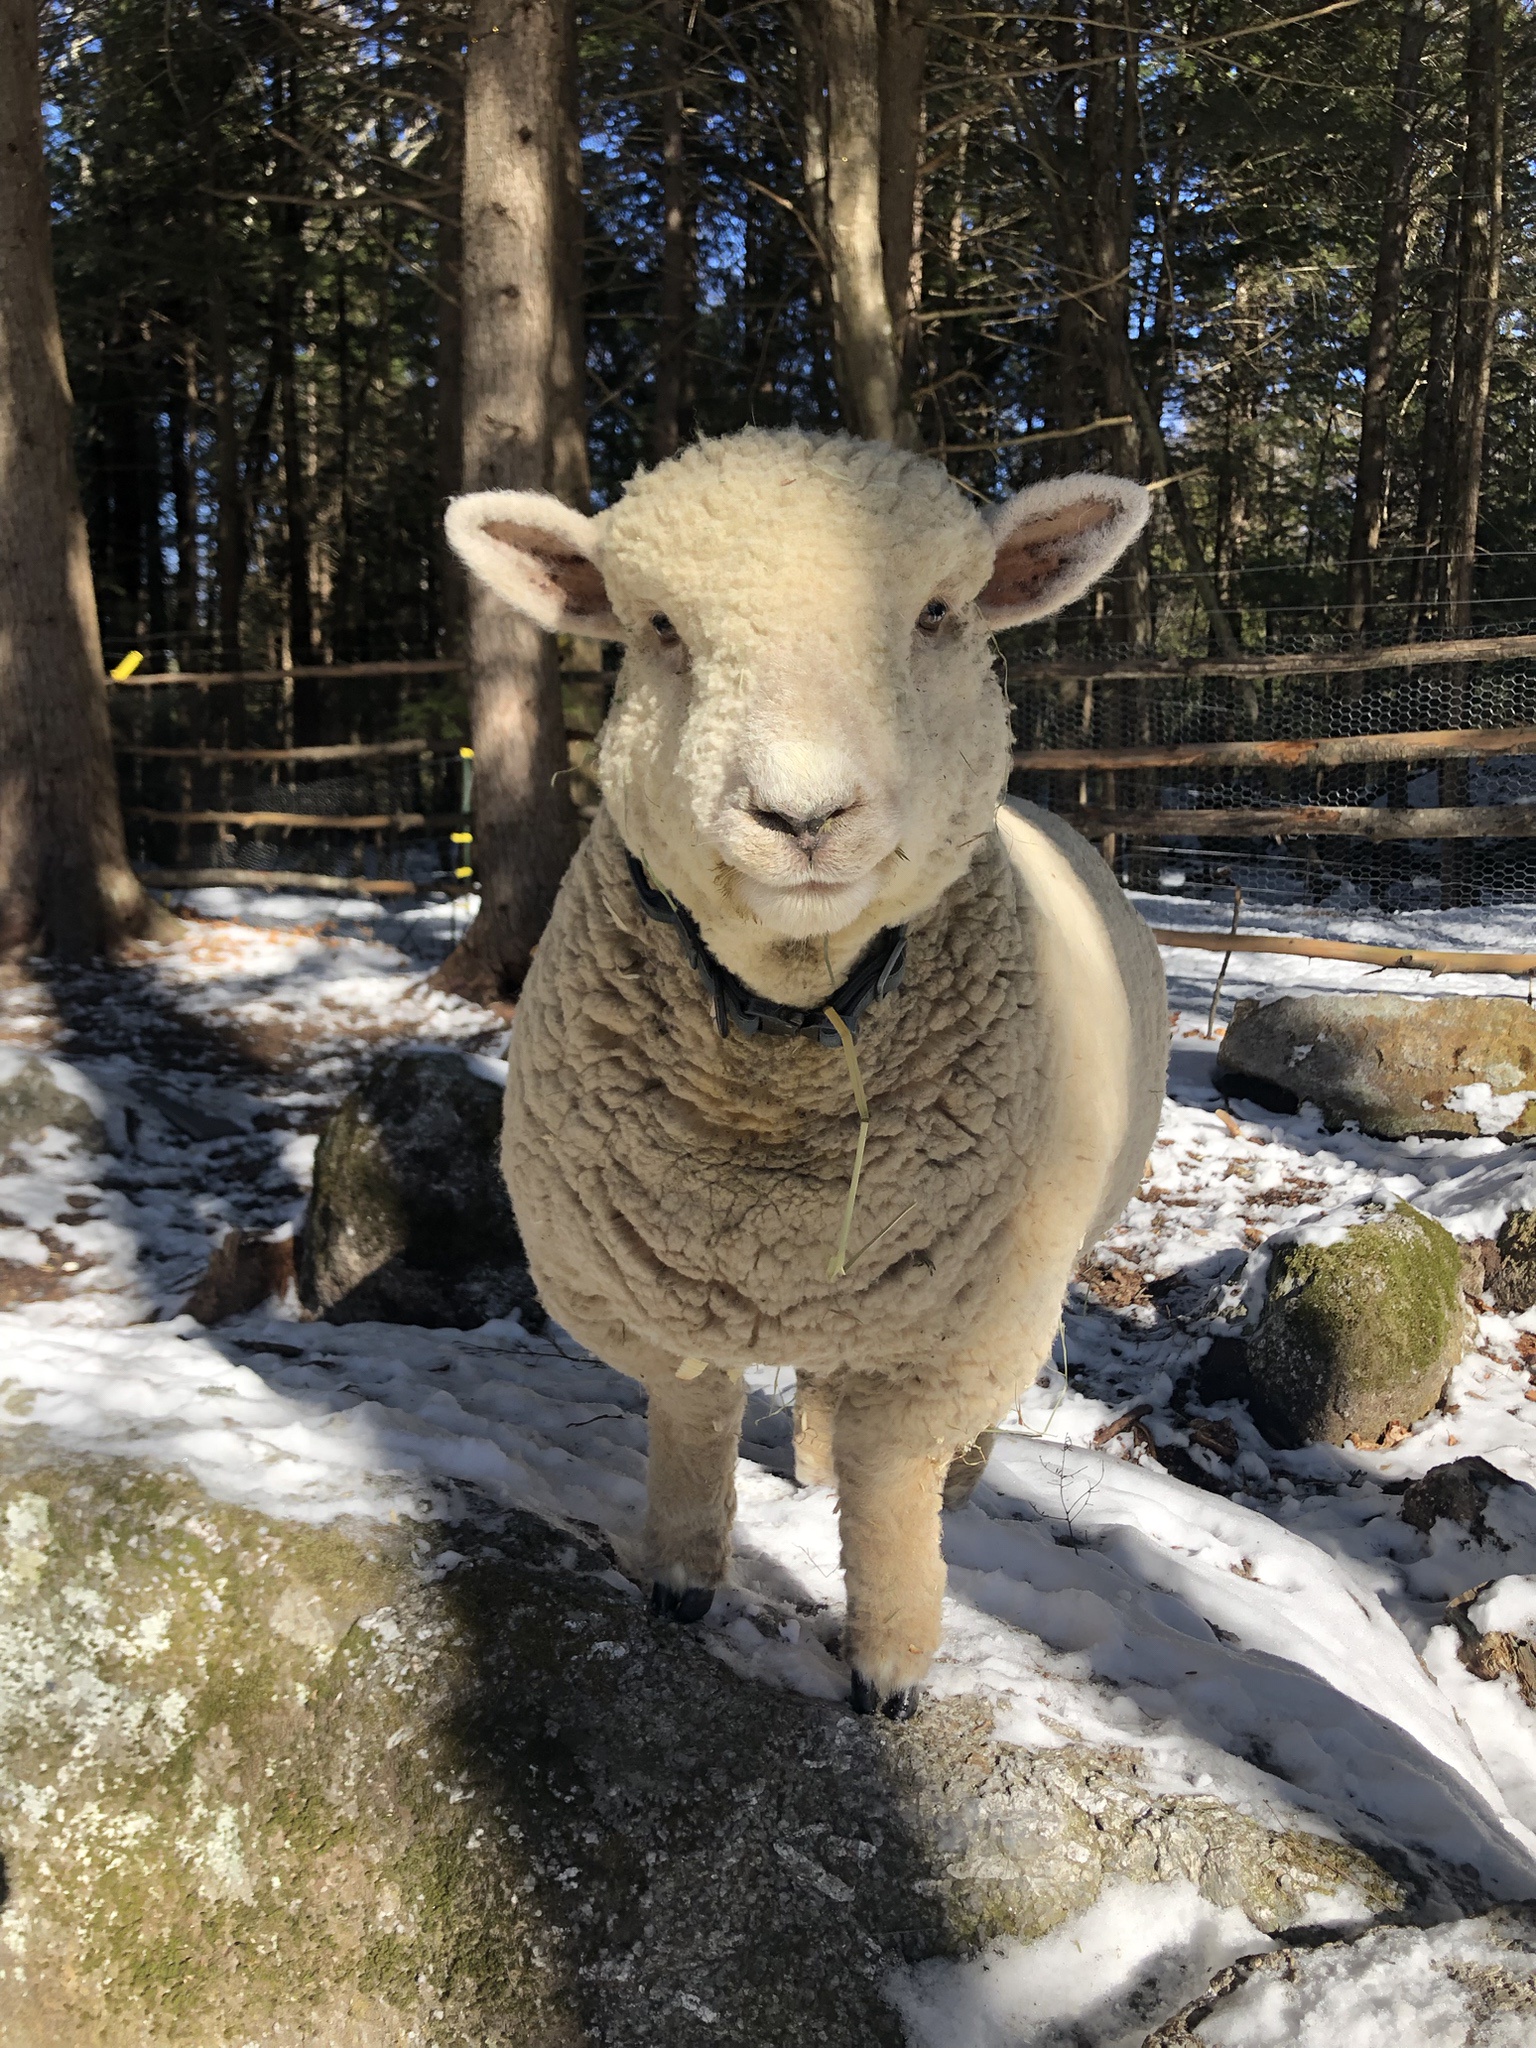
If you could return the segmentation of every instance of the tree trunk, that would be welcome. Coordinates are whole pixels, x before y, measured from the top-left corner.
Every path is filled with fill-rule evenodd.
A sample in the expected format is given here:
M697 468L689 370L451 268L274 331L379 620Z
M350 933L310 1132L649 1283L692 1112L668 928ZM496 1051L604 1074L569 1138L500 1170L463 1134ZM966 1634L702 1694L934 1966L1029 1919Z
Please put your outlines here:
M557 352L570 350L569 263L561 241L571 216L568 147L572 0L473 0L465 72L462 324L465 488L548 488L552 471L551 366ZM562 702L552 643L476 580L467 593L467 675L475 756L473 865L481 894L481 908L466 937L433 978L440 987L484 1002L512 997L520 987L577 838L576 815L557 778L566 765Z
M1430 288L1430 314L1420 448L1419 477L1409 615L1410 637L1428 628L1442 601L1443 576L1440 549L1451 386L1451 361L1455 314L1455 293L1462 210L1459 173L1446 198L1440 255Z
M71 404L51 270L49 207L42 139L37 13L33 0L0 0L0 272L0 587L6 593L0 639L0 959L15 961L39 950L77 960L108 952L123 939L166 922L139 885L126 858L85 529L71 453Z
M225 671L241 668L242 604L247 558L244 504L228 325L227 291L215 257L209 297L209 356L214 420L217 499L215 560L218 630L218 666Z
M827 236L841 393L847 424L861 436L916 446L916 423L903 381L887 285L882 220L895 208L882 206L881 27L878 10L884 0L824 0L820 20L828 91ZM909 211L905 258L910 265L911 229ZM891 154L899 153L900 141L892 139Z
M1443 518L1447 628L1454 637L1470 633L1483 452L1499 289L1503 194L1503 0L1470 0L1466 60L1467 132L1461 210L1461 239L1452 374L1445 510ZM1442 842L1441 906L1462 907L1474 901L1473 850L1467 841ZM1470 765L1465 759L1443 762L1439 776L1441 806L1466 806L1470 801ZM1447 716L1454 729L1464 728L1469 718L1470 672L1464 666L1451 671Z
M1486 416L1497 318L1503 201L1503 117L1502 62L1503 0L1470 0L1466 65L1467 127L1447 483L1444 520L1448 630L1457 635L1469 632Z
M651 458L658 463L675 453L685 438L684 416L688 333L693 309L691 304L693 220L685 146L685 75L686 13L682 0L663 0L661 46L662 239L657 350L651 442Z
M1389 386L1395 366L1405 264L1411 223L1416 121L1422 60L1428 29L1424 0L1404 0L1392 107L1385 194L1366 350L1357 472L1347 571L1347 617L1349 633L1357 636L1366 625L1373 598L1373 570L1383 524L1390 417Z
M923 126L923 89L928 37L928 0L880 0L879 90L880 100L880 218L884 280L903 404L910 408L920 362L921 253L919 164Z
M452 196L436 242L437 279L440 295L435 357L437 370L434 442L439 500L444 504L462 489L464 428L462 398L463 337L462 332L462 74L455 69L445 81L442 117L445 130L445 181ZM440 654L459 654L465 605L464 571L440 529L434 546L438 585L436 646Z
M556 140L559 213L554 242L554 341L550 360L549 409L550 452L547 487L577 511L588 511L591 489L586 398L586 344L584 291L584 216L576 10L572 0L552 0L561 21L560 129Z

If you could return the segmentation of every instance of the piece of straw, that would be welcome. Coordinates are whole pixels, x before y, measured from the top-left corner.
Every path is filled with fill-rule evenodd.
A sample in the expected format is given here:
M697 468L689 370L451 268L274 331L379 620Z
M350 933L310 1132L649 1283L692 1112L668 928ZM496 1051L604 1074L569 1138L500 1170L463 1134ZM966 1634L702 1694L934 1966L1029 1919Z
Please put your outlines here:
M846 1275L848 1246L855 1210L870 1121L870 1114L858 1064L853 1036L835 1009L827 1005L823 1012L831 1022L841 1043L860 1122L852 1175L836 1248L828 1263L827 1276L830 1281Z

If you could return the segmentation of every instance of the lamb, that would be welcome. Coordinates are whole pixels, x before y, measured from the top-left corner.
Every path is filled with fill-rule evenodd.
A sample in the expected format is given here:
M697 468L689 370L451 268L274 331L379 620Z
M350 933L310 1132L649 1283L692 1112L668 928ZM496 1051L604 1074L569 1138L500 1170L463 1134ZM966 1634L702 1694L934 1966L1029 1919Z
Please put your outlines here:
M515 1013L502 1160L540 1297L585 1346L647 1387L650 1448L645 1550L657 1613L698 1620L728 1574L745 1367L794 1368L796 1477L837 1486L854 1708L905 1719L941 1636L940 1502L963 1498L984 1463L984 1438L1047 1357L1075 1259L1118 1215L1138 1183L1159 1114L1168 1051L1159 952L1095 849L1039 808L1001 798L1010 768L1010 722L988 643L994 629L1043 617L1083 593L1143 527L1149 500L1137 484L1097 474L1055 480L983 511L930 459L842 436L752 430L688 448L588 520L541 493L480 492L452 503L446 530L468 567L542 627L621 640L626 649L599 754L604 803L567 875Z

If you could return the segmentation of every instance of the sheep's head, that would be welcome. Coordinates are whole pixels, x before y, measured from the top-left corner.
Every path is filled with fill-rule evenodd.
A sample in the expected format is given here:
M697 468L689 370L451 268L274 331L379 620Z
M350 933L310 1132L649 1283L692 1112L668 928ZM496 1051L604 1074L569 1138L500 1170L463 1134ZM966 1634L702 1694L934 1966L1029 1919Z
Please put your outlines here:
M1010 764L1007 707L992 672L990 634L1052 613L1084 592L1142 529L1149 501L1137 484L1088 474L1037 486L996 508L976 508L932 460L848 438L754 431L697 446L632 482L617 505L587 520L540 493L483 492L455 500L447 516L448 537L469 566L510 603L547 628L623 641L626 651L599 758L605 797L624 838L659 883L691 909L716 955L761 992L801 1001L843 973L878 928L919 916L962 874L989 831Z

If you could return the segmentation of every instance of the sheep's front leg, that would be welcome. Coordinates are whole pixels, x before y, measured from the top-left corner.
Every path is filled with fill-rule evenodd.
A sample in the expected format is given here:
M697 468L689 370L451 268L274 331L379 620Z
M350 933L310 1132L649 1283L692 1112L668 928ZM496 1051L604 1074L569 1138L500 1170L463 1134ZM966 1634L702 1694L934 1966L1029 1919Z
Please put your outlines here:
M688 1623L702 1618L727 1575L736 1502L734 1477L745 1395L743 1379L718 1368L707 1367L695 1376L680 1379L675 1372L647 1372L649 1457L645 1551L652 1578L652 1608L657 1614Z
M834 1438L847 1609L844 1655L852 1670L852 1702L856 1711L905 1720L916 1708L917 1688L940 1641L945 1572L940 1545L940 1510L951 1462L994 1420L1002 1399L989 1384L963 1389L917 1375L900 1381L856 1373L840 1379Z

